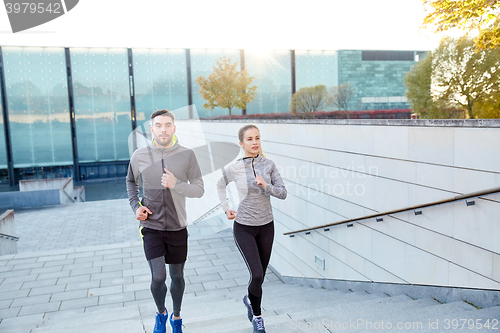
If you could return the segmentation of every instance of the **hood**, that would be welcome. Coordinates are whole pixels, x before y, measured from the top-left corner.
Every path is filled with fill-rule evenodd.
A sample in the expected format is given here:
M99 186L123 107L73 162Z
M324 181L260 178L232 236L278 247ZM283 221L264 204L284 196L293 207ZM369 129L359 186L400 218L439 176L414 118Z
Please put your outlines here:
M168 148L156 147L154 137L150 143L150 146L151 150L159 154L166 153L173 151L179 147L179 141L176 136L174 133L172 141L174 142L172 146Z

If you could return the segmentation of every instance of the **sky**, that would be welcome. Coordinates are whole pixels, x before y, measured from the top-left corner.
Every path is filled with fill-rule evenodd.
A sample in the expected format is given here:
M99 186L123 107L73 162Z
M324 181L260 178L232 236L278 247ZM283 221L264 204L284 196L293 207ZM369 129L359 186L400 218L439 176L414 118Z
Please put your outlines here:
M323 50L358 49L401 50L431 50L437 47L441 37L420 28L425 14L421 0L302 0L298 1L266 0L243 1L235 0L143 0L139 1L113 0L80 0L76 7L57 19L22 32L12 33L5 7L0 7L0 45L9 46L111 47L245 49L259 50L274 49Z

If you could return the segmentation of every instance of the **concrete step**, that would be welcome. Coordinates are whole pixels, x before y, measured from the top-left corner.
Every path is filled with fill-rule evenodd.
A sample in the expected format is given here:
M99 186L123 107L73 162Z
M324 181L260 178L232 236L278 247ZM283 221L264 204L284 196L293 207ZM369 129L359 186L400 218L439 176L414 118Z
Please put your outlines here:
M135 331L129 331L132 332L144 332L142 325L141 313L138 306L132 306L128 307L118 308L115 309L111 308L95 309L95 310L83 313L69 312L59 313L55 312L35 328L31 333L51 332L58 331L56 330L67 332L84 332L81 327L88 329L93 326L98 327L104 327L111 328L115 325L121 326L120 322L127 322ZM136 331L140 327L143 331ZM89 332L92 330L88 330L85 332ZM131 323L138 323L139 325ZM113 329L109 331L114 331Z

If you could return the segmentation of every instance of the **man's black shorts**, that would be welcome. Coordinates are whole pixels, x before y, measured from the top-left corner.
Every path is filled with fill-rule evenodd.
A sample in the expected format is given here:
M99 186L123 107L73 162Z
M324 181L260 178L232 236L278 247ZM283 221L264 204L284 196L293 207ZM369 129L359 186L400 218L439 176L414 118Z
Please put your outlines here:
M187 246L188 234L186 228L178 231L160 231L140 226L140 232L143 242L143 247L147 261L153 259L164 256L166 264L180 264L185 262L187 257Z

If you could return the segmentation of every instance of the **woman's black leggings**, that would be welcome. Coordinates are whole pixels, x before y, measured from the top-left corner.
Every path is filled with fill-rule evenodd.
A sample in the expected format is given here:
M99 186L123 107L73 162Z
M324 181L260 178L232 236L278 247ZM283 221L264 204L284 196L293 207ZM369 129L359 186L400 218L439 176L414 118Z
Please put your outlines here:
M263 285L266 270L269 263L270 259L274 236L274 225L273 221L267 224L260 226L249 226L240 224L235 221L233 228L235 242L245 261L250 273L250 279L248 287L248 296L251 303L254 315L257 316L261 315L262 283Z

